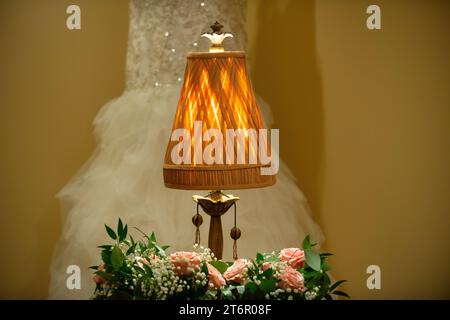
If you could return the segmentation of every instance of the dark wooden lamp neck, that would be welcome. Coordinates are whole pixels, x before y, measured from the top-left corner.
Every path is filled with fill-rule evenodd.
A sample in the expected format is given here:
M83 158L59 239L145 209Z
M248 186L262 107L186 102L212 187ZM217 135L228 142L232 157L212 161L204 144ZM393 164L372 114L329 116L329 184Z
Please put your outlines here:
M223 254L223 233L221 220L221 216L227 212L239 198L231 195L227 195L219 191L211 191L206 197L195 195L193 196L193 200L198 203L205 213L211 217L210 222L208 242L208 246L212 251L217 259L221 259Z

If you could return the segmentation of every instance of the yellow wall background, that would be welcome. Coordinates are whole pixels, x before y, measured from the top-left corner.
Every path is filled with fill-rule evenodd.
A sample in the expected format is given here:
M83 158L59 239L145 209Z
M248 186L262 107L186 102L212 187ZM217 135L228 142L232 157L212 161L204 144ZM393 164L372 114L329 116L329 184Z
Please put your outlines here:
M0 245L2 257L0 267L0 298L46 298L49 278L49 265L55 242L59 236L61 222L58 202L54 196L88 158L94 147L92 121L102 105L112 98L121 94L124 84L128 15L127 1L87 0L82 1L22 0L3 0L0 4L0 143L1 149L0 172ZM70 31L66 28L66 7L74 2L81 6L82 30Z
M332 259L333 273L339 279L349 279L346 289L354 298L450 298L450 202L449 198L450 184L450 46L448 13L450 6L448 1L345 1L251 0L249 14L252 63L254 71L254 87L271 104L275 117L275 126L280 128L280 152L294 172L300 186L309 199L315 216L327 237L326 248L337 256ZM370 32L366 27L366 6L377 3L381 8L382 30ZM382 274L382 290L369 291L366 286L366 267L371 264L380 265Z
M325 249L337 254L332 260L334 276L350 280L345 289L355 298L450 298L450 233L450 167L449 23L447 17L450 5L445 1L349 1L249 0L250 59L256 91L271 104L275 118L275 126L281 129L281 155L293 171L327 237ZM59 206L54 196L90 155L93 149L92 120L102 105L123 91L128 19L127 0L30 1L5 0L0 3L0 144L2 157L0 161L0 247L3 258L0 267L0 298L46 298L50 258L60 229ZM82 31L68 31L65 26L65 8L74 2L82 7ZM365 26L367 5L378 3L382 10L382 31L369 31ZM369 291L366 287L366 267L371 264L380 265L382 272L382 291Z

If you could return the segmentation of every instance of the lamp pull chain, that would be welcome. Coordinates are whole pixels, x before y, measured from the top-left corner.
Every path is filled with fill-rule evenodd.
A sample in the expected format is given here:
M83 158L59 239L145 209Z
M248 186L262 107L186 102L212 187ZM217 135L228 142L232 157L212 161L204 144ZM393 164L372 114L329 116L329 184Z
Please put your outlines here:
M241 232L239 228L237 228L237 210L236 203L233 203L234 209L234 226L231 230L230 235L233 240L233 259L236 260L238 259L237 248L237 241L240 237L241 236Z
M203 219L199 212L199 203L197 203L196 214L193 216L192 221L195 226L196 226L195 239L195 244L199 245L200 243L200 231L199 227L200 227L203 221Z

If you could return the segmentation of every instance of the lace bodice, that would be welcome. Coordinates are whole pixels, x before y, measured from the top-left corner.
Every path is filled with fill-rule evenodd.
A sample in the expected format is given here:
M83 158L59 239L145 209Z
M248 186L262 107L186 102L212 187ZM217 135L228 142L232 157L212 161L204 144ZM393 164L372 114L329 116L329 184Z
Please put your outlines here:
M246 0L130 0L130 23L127 58L127 89L134 89L152 86L158 87L174 85L182 82L187 53L195 51L208 51L209 45L209 39L200 37L202 33L211 31L209 26L217 20L224 26L224 31L233 33L234 38L225 40L224 44L225 50L245 50L247 40L245 28L246 18Z

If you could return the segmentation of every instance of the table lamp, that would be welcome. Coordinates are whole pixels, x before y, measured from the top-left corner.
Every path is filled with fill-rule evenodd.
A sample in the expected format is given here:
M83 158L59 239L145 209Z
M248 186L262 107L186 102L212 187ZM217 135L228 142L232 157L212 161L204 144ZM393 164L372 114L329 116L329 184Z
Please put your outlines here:
M233 35L221 31L223 27L217 22L211 26L212 32L201 35L211 40L209 52L189 53L179 100L172 127L172 134L168 144L163 168L164 185L169 188L192 190L211 190L206 196L193 195L193 199L197 204L197 212L192 219L196 229L196 243L200 242L199 228L203 220L199 211L199 206L211 217L209 231L208 246L219 260L223 256L223 238L221 217L234 205L234 226L229 234L233 240L233 258L237 259L237 240L242 235L236 224L236 202L240 198L225 194L221 190L256 188L273 185L276 181L275 174L262 174L267 165L267 151L270 147L260 110L256 102L246 67L245 53L240 51L225 51L221 41Z

